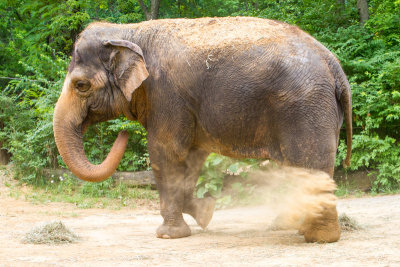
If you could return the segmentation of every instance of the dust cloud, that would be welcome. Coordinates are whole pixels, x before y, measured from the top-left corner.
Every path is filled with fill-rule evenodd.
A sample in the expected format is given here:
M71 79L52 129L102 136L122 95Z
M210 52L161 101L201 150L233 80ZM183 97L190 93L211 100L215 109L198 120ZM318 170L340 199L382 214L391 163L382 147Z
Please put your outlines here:
M327 173L319 171L290 167L284 167L276 168L251 172L249 178L258 182L257 190L257 194L267 209L272 212L271 216L276 216L270 230L299 229L305 218L315 218L321 216L324 207L336 206L336 197L333 193L336 188L335 182L331 179Z

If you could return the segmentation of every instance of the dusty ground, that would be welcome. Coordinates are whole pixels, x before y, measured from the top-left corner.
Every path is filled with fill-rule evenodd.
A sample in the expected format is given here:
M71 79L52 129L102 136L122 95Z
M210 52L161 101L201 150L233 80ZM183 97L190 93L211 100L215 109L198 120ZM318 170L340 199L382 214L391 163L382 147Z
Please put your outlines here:
M157 210L139 210L127 209L116 211L97 209L78 209L73 204L53 203L38 205L8 197L7 189L0 180L0 266L153 266L157 265L168 266L400 266L400 195L340 200L338 206L339 213L345 213L359 222L365 229L352 232L344 232L340 241L332 244L306 244L301 236L293 230L279 231L268 230L273 220L272 211L266 207L241 208L216 211L214 217L206 231L201 230L190 217L185 217L194 232L191 237L175 240L163 240L155 238L155 229L162 222ZM25 244L20 241L27 232L35 226L54 220L60 220L82 238L78 243L54 246Z

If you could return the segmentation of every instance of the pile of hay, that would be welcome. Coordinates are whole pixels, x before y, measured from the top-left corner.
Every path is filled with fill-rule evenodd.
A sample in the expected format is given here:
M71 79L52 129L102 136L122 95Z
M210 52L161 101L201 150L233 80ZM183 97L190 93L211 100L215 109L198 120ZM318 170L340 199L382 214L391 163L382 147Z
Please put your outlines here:
M339 224L341 228L342 231L351 231L363 229L355 219L351 218L344 213L339 216Z
M74 242L78 240L78 236L72 232L60 221L56 221L54 222L46 223L46 224L36 227L26 234L23 240L24 243L43 244L61 244L70 243Z

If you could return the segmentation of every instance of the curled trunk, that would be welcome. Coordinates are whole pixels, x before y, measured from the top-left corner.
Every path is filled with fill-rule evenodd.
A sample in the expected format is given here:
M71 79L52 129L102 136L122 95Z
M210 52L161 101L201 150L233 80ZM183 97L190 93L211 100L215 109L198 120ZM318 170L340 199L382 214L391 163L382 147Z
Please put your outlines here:
M83 146L82 123L78 123L73 119L68 119L79 117L78 115L71 114L70 105L66 105L59 101L56 106L53 119L53 128L56 144L60 154L66 164L73 174L79 178L86 181L97 182L103 181L112 175L118 166L125 150L128 140L128 133L125 131L121 131L118 136L105 160L100 165L94 165L90 163L85 154ZM64 112L68 110L68 113Z

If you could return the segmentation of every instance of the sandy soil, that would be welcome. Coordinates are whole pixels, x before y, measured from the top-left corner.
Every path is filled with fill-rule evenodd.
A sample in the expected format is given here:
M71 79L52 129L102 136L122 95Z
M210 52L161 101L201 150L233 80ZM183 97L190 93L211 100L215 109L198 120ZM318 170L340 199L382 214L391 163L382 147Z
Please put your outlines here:
M249 207L215 211L214 217L207 230L201 230L189 215L185 218L191 228L193 235L187 238L174 240L164 240L155 238L155 230L162 221L157 210L142 210L126 209L117 211L101 209L78 209L74 205L61 203L52 203L37 205L21 200L10 198L4 183L0 180L0 266L189 266L400 266L400 195L338 200L338 211L356 219L365 229L352 232L344 232L340 241L332 244L307 244L295 230L275 231L269 229L274 219L273 212L267 207ZM60 220L81 237L78 243L54 246L25 244L20 241L27 232L35 226L54 220Z

